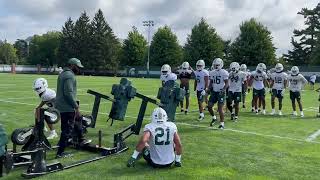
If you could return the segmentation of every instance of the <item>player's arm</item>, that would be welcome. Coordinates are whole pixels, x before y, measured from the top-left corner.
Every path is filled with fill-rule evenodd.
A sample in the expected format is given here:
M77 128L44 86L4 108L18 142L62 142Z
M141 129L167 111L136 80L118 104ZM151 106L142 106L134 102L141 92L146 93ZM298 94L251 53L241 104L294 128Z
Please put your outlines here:
M249 82L248 83L249 87L251 87L253 83L254 77L251 75L249 78Z
M195 77L194 86L194 91L196 91L197 83L197 79Z
M207 90L209 86L209 76L204 76L205 86L205 90Z
M174 140L173 140L174 142L176 154L175 162L175 166L181 167L181 160L182 150L182 146L180 138L177 132L175 132L174 135Z
M229 82L228 79L225 79L224 82L225 84L223 88L223 91L224 93L229 86Z
M209 85L207 91L209 92L213 87L213 80L211 78L209 81Z
M150 138L150 131L145 131L143 135L140 139L137 145L135 150L132 155L128 161L127 166L130 167L134 166L135 164L136 159L137 161L138 156L143 150Z
M43 102L42 100L39 105L36 107L35 112L35 117L38 121L40 119L38 119L40 116L40 108L44 106L45 104L44 100Z

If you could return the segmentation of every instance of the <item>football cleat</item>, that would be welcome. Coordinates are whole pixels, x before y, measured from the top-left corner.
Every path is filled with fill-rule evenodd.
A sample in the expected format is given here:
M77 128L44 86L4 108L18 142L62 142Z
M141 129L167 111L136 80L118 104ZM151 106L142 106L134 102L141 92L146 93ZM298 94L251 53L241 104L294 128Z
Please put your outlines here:
M270 114L270 115L274 115L275 114L275 110L273 108L272 111Z
M262 110L262 114L265 115L266 115L266 110Z
M231 121L234 120L235 115L236 114L232 112L231 115Z
M225 128L223 125L219 125L219 127L218 128L222 130Z
M283 115L281 111L279 111L278 115L281 116Z
M181 167L182 166L181 162L175 162L175 166L177 167Z
M238 122L238 116L235 116L234 118L234 122Z
M186 116L188 114L188 110L186 110L184 112Z
M293 111L292 114L293 116L297 116L297 112L295 111Z
M212 117L212 120L210 124L211 127L216 123L217 119L215 115Z
M48 137L46 138L49 140L53 139L58 137L58 134L55 132L50 132Z
M204 120L204 116L202 116L200 115L198 119L198 121L203 121Z

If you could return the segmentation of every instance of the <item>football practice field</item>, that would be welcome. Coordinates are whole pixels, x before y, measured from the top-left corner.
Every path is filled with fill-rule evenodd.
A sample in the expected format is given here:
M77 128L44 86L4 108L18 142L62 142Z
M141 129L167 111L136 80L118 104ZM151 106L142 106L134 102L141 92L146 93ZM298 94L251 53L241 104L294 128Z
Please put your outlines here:
M307 86L302 93L302 99L304 107L305 118L291 116L292 109L288 91L286 92L284 101L283 116L257 115L251 112L250 104L252 93L247 98L247 109L241 109L238 123L231 122L229 113L226 117L225 130L219 130L209 127L211 119L207 110L205 120L201 122L197 122L198 114L195 93L191 92L191 111L188 115L180 114L180 108L177 108L176 122L183 146L182 164L181 168L172 167L167 169L154 169L148 166L144 160L140 159L134 168L127 168L126 164L134 149L139 137L134 135L126 140L129 150L119 155L108 157L99 161L43 176L37 179L131 179L238 179L295 179L299 180L306 179L320 179L320 136L316 137L316 133L320 128L320 118L315 118L318 107L318 93L312 90ZM56 89L57 75L22 75L0 74L0 123L4 125L8 135L16 128L22 128L32 125L34 121L34 108L39 104L39 99L32 89L33 80L41 76L48 80L49 88ZM134 123L138 113L141 100L136 98L129 103L126 121L115 121L112 127L110 121L106 122L108 114L111 108L111 102L102 101L95 130L91 128L86 136L97 143L98 130L102 130L103 136L103 145L111 148L113 140L113 134L132 123ZM83 114L90 114L95 97L86 93L88 88L110 96L112 84L119 83L120 78L114 77L108 77L78 76L78 97L80 101L80 109ZM161 83L159 79L147 79L129 78L140 93L155 98ZM75 154L72 158L60 160L66 164L96 156L96 154L67 149L66 151ZM21 174L27 169L24 167L15 169L2 179L22 179ZM150 123L150 114L156 105L148 104L144 124ZM47 155L48 163L55 162L55 151L49 151ZM267 93L267 113L271 113L270 100L270 94ZM52 145L56 145L58 138L50 141ZM59 133L60 122L55 126ZM13 147L10 142L9 148Z

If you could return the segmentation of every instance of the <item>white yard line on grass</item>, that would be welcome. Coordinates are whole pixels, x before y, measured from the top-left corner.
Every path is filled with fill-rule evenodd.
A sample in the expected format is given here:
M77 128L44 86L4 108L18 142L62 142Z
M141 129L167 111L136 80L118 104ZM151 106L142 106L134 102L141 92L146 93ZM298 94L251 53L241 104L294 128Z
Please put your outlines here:
M306 141L311 142L315 140L319 135L320 137L320 129L318 130L309 136L308 137L306 140Z
M309 141L302 139L293 138L289 137L286 137L274 135L268 135L254 132L244 131L232 129L227 128L223 130L225 131L229 131L245 134L249 134L259 136L266 137L270 137L274 138L283 139L291 140L301 142L307 142L320 144L320 142L314 141ZM183 123L177 123L179 122L175 123L178 124L188 126L202 128L211 129L216 130L217 128L205 126L193 124Z

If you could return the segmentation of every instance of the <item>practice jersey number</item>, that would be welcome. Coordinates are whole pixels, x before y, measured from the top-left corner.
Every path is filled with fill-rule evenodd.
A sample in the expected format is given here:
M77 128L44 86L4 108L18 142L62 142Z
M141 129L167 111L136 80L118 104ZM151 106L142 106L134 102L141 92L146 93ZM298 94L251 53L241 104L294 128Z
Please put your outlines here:
M169 145L170 143L169 137L170 133L170 129L168 128L164 130L163 128L159 127L155 129L156 133L155 138L155 145ZM166 141L160 139L166 134Z

